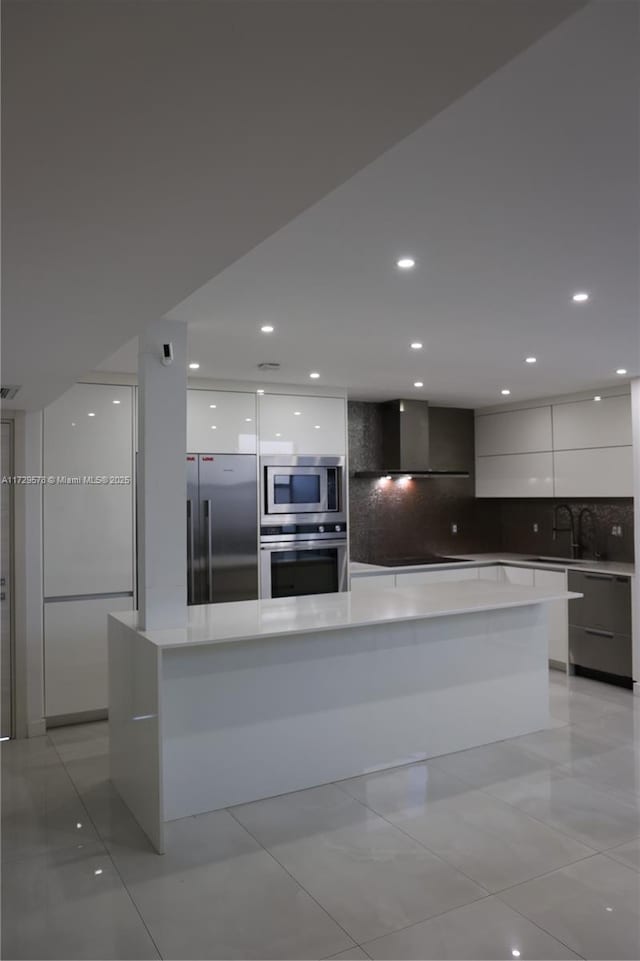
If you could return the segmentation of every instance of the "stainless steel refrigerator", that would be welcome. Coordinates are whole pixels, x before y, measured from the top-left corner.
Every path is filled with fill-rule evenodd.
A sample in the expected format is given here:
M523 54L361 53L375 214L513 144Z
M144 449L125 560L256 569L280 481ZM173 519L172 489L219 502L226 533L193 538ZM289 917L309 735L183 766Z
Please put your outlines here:
M258 597L257 463L255 455L201 454L187 454L187 502L188 604L201 604L254 599Z

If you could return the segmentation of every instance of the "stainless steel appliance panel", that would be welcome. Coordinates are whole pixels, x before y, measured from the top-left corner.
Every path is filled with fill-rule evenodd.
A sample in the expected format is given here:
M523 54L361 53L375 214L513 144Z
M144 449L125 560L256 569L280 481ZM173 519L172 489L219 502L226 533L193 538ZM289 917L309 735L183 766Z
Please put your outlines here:
M344 457L313 457L309 456L287 457L271 455L262 457L260 461L261 489L261 524L308 522L346 523L346 462Z
M198 455L187 455L187 503L186 507L187 533L187 604L202 603L201 578L201 567L200 563L201 553L200 545L199 504L199 472Z
M261 576L262 596L266 598L296 596L343 591L347 591L347 562L348 558L347 541L345 538L332 541L303 541L261 544Z
M199 456L199 513L202 603L213 603L254 599L258 597L257 498L256 460L253 455L235 455L214 454Z

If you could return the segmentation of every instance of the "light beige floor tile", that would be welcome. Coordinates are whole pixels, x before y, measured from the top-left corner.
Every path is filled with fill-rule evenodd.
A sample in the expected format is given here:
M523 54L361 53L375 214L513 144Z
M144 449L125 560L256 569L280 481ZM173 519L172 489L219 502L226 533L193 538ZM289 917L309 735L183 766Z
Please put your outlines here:
M374 941L365 943L365 947L371 958L392 961L403 959L419 959L423 961L434 959L461 961L465 959L514 961L514 951L519 952L518 957L540 961L577 958L576 954L495 897L489 897Z
M640 837L632 841L609 850L605 852L608 856L640 872Z
M599 959L631 959L635 961L640 957L640 874L603 855L597 855L546 876L515 887L499 895L503 900L584 958Z
M609 848L634 838L640 834L640 806L634 801L603 790L596 785L584 780L565 776L559 768L549 772L502 782L485 789L490 793L515 806L529 815L598 850Z
M484 896L486 891L406 835L338 789L324 787L234 808L234 814L250 831L359 943Z
M114 869L111 861L100 845L90 844L80 850L69 848L48 855L31 857L5 865L3 872L2 899L2 957L14 959L151 959L159 957L152 940L126 890Z
M323 958L354 946L353 941L274 859L225 810L172 822L167 829L167 854L160 856L151 851L143 836L121 817L119 825L112 820L109 850L163 957L187 959L306 959Z

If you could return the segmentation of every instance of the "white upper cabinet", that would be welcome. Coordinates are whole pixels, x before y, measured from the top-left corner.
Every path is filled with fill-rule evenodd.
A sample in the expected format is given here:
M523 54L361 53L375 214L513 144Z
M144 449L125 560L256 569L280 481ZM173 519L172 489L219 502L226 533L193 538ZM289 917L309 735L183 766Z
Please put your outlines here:
M305 455L314 456L345 456L347 446L346 423L346 402L343 398L270 394L259 396L260 418L260 453L264 455L281 454L285 456Z
M553 424L554 450L597 448L617 446L630 446L632 442L630 395L608 397L603 396L600 402L592 400L553 405Z
M554 452L555 496L560 497L633 497L633 477L632 446L560 451Z
M475 423L476 457L485 456L550 451L552 446L551 406L545 406L522 410L513 410L489 414L477 415Z
M551 452L484 457L477 457L476 462L476 497L540 497L553 496L553 461Z
M98 384L77 384L44 410L44 474L62 480L45 485L43 490L44 596L65 596L133 591L133 503L134 495L132 421L132 387Z
M232 453L255 454L257 447L256 414L256 394L247 392L198 390L190 388L187 392L187 451L197 453Z

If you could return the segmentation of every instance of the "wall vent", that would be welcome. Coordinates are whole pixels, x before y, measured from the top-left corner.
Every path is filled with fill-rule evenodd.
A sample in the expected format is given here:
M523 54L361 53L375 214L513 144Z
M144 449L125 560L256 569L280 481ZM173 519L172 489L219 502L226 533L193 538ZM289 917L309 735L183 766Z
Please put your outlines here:
M0 386L0 399L14 399L20 389L20 386Z
M258 369L265 371L274 371L280 369L280 363L276 362L262 362L257 365Z

